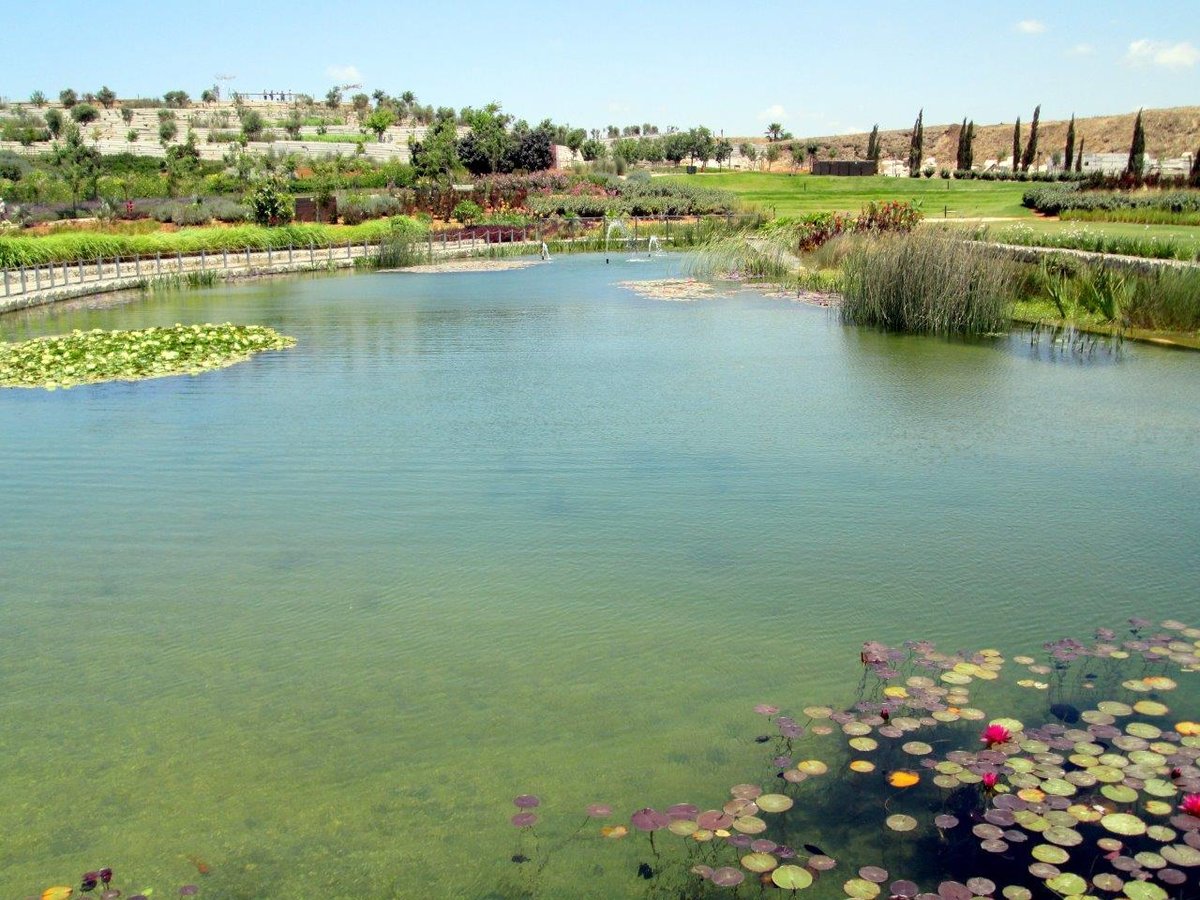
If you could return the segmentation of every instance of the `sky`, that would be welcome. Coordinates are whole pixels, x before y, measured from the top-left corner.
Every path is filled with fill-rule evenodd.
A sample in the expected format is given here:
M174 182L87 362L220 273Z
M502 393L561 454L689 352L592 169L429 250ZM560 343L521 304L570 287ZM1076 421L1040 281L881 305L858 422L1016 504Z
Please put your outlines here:
M421 102L458 108L497 102L516 117L599 129L609 124L706 125L729 136L760 134L774 121L799 137L909 127L921 107L928 125L972 119L981 124L1027 120L1040 102L1043 120L1200 104L1200 0L981 2L763 2L759 0L563 3L516 0L290 2L213 0L44 0L13 7L0 38L0 97L21 100L37 89L54 98L64 86L82 92L108 85L120 96L155 96L179 88L195 97L216 83L227 91L289 90L321 97L334 84L361 83L365 93L413 91Z

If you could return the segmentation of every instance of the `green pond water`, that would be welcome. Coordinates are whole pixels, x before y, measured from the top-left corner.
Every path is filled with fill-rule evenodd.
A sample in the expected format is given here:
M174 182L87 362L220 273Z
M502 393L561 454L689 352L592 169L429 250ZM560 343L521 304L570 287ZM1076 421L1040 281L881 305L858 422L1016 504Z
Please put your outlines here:
M0 339L14 340L71 330L225 321L266 324L298 339L298 347L205 375L56 391L0 391L0 836L0 897L25 898L107 863L127 896L149 886L159 900L194 882L205 897L393 897L621 896L660 889L635 874L648 842L569 838L592 802L612 803L619 823L640 806L721 805L731 784L767 777L754 704L853 703L862 641L926 638L943 647L1036 653L1044 641L1139 617L1200 620L1200 356L1137 346L1079 356L1017 334L967 343L845 329L829 311L747 292L691 304L644 299L617 282L679 275L681 257L639 262L585 255L500 274L366 275L273 281L0 316ZM513 795L531 792L543 801L534 835L512 829ZM519 851L541 859L556 847L542 870L509 861ZM1196 704L1196 682L1182 681L1176 701Z

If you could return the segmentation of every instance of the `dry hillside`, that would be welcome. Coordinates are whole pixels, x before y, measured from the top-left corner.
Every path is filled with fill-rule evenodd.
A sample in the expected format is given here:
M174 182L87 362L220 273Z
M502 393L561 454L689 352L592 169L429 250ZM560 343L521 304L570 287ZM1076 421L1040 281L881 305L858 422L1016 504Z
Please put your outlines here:
M1147 154L1154 158L1177 157L1187 152L1195 153L1200 145L1200 106L1143 110ZM1079 138L1083 139L1085 153L1129 151L1136 112L1076 119L1077 148ZM1002 160L1011 155L1014 122L987 124L976 122L974 157L977 166L989 159ZM802 143L815 142L819 147L819 159L864 159L869 134L855 134L795 138ZM940 166L953 167L961 124L937 125L926 123L924 129L925 157L934 156ZM1063 151L1068 122L1042 120L1039 124L1039 162L1049 162L1051 153ZM880 132L884 157L907 159L911 128ZM1022 147L1028 141L1031 110L1022 119ZM766 143L764 139L755 138L755 143Z

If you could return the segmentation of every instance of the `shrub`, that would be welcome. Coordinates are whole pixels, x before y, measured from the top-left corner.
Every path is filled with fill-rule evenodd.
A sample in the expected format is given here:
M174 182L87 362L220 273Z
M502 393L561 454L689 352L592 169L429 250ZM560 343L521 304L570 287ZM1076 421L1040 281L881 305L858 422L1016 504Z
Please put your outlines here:
M89 123L99 118L100 113L95 107L88 103L81 103L72 107L70 113L73 120L81 125Z
M473 201L469 200L464 200L456 204L452 214L455 219L464 224L468 225L479 219L483 211L481 207Z
M253 221L260 225L274 226L290 222L294 214L294 200L286 191L279 179L272 178L263 180L253 187L246 199Z

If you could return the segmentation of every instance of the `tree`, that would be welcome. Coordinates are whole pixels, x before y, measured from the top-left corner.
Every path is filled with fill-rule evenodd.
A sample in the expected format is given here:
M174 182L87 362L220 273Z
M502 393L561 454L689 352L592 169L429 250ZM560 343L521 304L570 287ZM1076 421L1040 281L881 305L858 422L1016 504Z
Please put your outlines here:
M1079 143L1075 166L1075 173L1082 173L1082 165L1084 145L1084 140L1081 136Z
M967 132L967 120L964 116L960 129L958 137L956 153L956 169L961 171L965 168L964 164L965 158L965 144Z
M733 146L731 142L724 138L720 138L716 143L714 147L714 158L717 162L719 167L731 158L733 151Z
M879 125L875 124L869 136L867 145L866 156L866 160L878 161L880 156L879 135Z
M782 124L777 122L773 122L768 125L766 136L769 142L779 141L781 139L783 132Z
M218 97L216 90L212 88L203 90L200 96L201 102L208 104L214 103L217 101Z
M809 167L811 172L819 150L819 145L815 142L810 141L804 148L809 159ZM793 149L793 157L795 158L796 155Z
M241 124L241 131L244 139L248 141L256 141L261 138L265 127L265 122L262 115L256 110L250 109L244 109L240 118Z
M501 171L501 163L512 148L510 137L507 129L512 117L502 113L499 103L491 103L480 110L466 109L464 117L471 130L459 147L459 156L470 171L476 174L495 173Z
M384 134L387 130L395 121L395 113L389 108L384 107L376 109L367 116L364 123L365 127L374 132L378 141L382 141Z
M964 160L965 162L965 169L969 170L973 168L974 153L973 150L973 143L976 135L973 120L969 120L967 128L967 135Z
M919 178L921 164L923 156L923 107L919 112L910 136L910 144L908 161L910 176Z
M587 138L587 134L585 130L581 128L569 129L565 137L564 144L571 150L573 154L579 153L580 149Z
M1065 169L1069 171L1072 165L1074 158L1075 138L1076 140L1074 114L1072 113L1067 130L1065 148L1063 156Z
M1035 109L1031 123L1031 130L1028 143L1025 148L1021 163L1023 172L1027 172L1036 163L1036 159L1038 140L1038 125L1040 114L1040 104Z
M44 93L40 90L34 90L30 97L30 102L38 108L44 107L47 101Z
M72 89L68 88L61 91L59 95L59 99L61 104L64 108L69 109L75 105L78 101L76 92Z
M99 118L100 114L98 110L90 104L85 103L75 105L71 109L71 118L77 123L81 125L85 125L94 121Z
M502 164L502 171L521 171L530 172L547 170L553 166L553 124L547 119L532 129L523 121L518 122L514 127L510 140L509 152Z
M1143 175L1145 163L1145 135L1142 120L1142 111L1140 108L1135 121L1126 172L1139 180Z
M180 90L167 91L162 97L166 106L176 108L186 108L190 103L190 98L187 92Z
M138 130L134 129L129 129L126 134L126 141L131 143L136 142L139 138L140 134Z
M56 139L60 136L64 123L64 118L60 110L56 109L50 109L45 113L44 118L48 129L53 137Z
M601 141L594 139L589 139L581 143L580 152L584 160L590 162L594 161L603 157L605 153L605 146Z
M1192 185L1200 188L1200 147L1198 147L1192 158L1189 175L1189 179Z
M457 152L457 134L454 119L441 119L430 128L422 142L414 142L410 144L412 163L419 176L434 179L449 176L461 169L462 165Z
M663 153L666 160L677 166L681 161L689 155L690 147L688 136L680 132L675 132L666 136L663 142Z
M1020 164L1021 156L1020 119L1018 116L1014 127L1012 151L1012 172L1016 173Z
M160 110L159 117L159 127L158 132L160 141L164 146L176 137L178 130L177 124L173 114L166 110Z
M753 165L757 157L757 151L755 145L747 141L743 142L738 145L738 152Z
M127 126L131 124L134 117L134 112L132 108L123 106L120 112L122 120Z
M686 137L690 157L693 163L699 160L702 168L706 167L708 160L712 158L715 151L715 141L710 129L703 126L692 128L687 132Z
M67 122L63 128L63 142L55 147L54 162L71 193L73 214L77 212L78 203L84 187L89 181L93 183L99 172L99 153L94 149L86 146L79 126L72 122Z
M303 121L299 109L294 107L289 110L288 116L283 121L282 126L290 139L297 140L300 138Z
M107 109L111 109L115 104L117 97L115 93L105 84L96 95L96 100Z
M792 142L786 148L791 158L791 162L793 170L800 168L802 166L807 155L807 149L805 145L799 142Z
M339 88L333 87L325 94L325 102L327 107L331 109L338 109L342 101L342 93Z
M764 158L766 159L768 173L771 169L773 163L777 161L781 154L779 145L775 143L769 143L764 152Z

